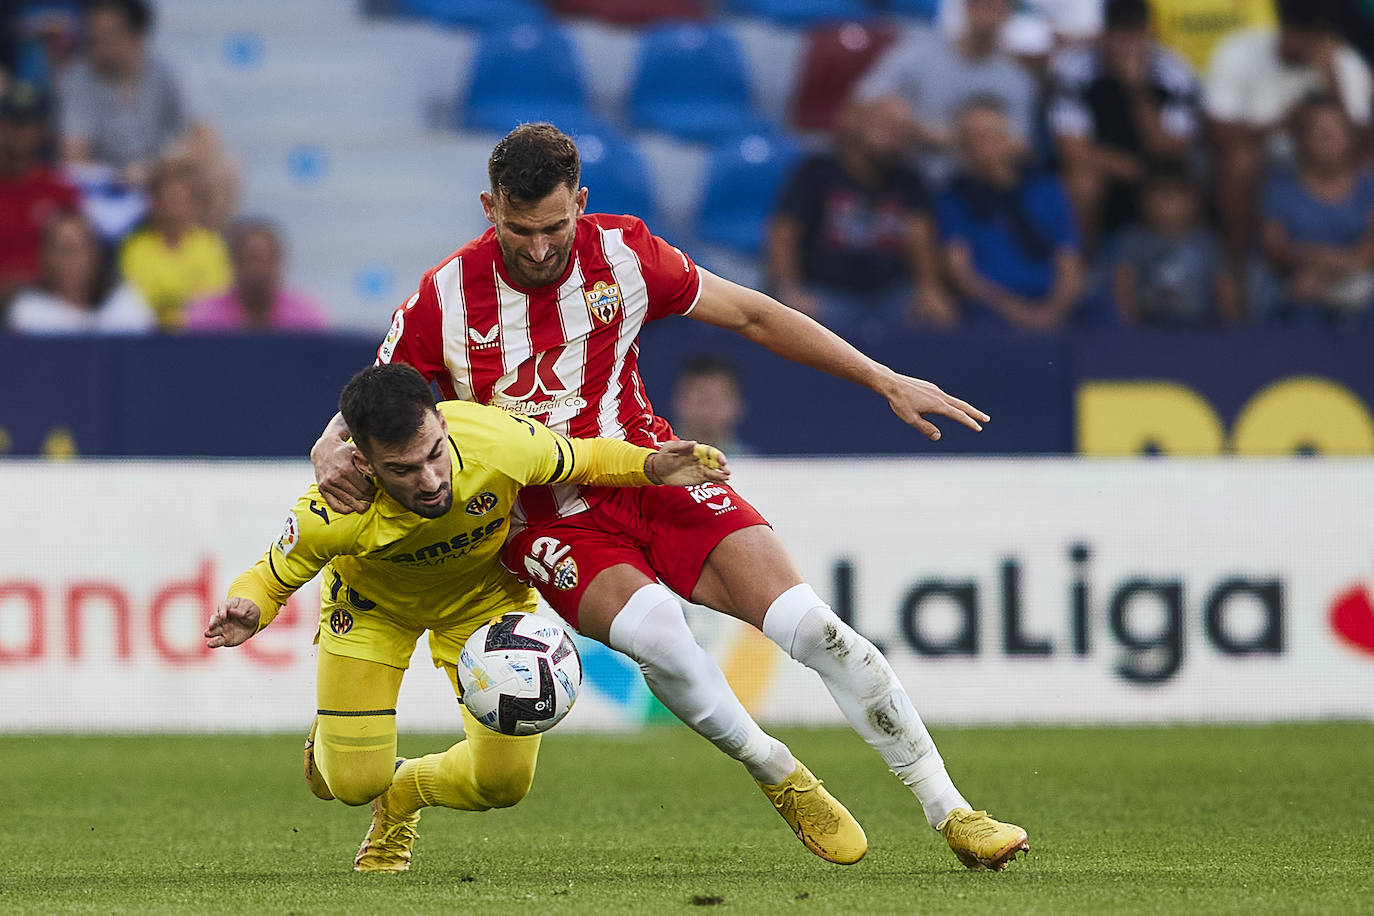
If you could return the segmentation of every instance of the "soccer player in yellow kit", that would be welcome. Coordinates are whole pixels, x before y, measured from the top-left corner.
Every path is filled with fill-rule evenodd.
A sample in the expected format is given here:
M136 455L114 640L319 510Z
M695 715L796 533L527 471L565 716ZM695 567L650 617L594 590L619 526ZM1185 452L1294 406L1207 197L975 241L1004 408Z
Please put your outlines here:
M234 580L206 627L210 647L237 646L268 625L291 594L323 570L317 677L317 719L307 746L307 777L315 794L356 806L372 802L373 820L353 866L360 871L406 871L421 807L435 805L472 811L511 806L527 793L534 774L540 736L506 736L484 727L463 708L466 738L443 753L398 762L396 752L395 706L402 677L420 636L428 630L431 655L457 689L456 664L464 642L481 624L507 611L535 611L536 593L509 574L498 561L517 493L522 486L557 483L627 486L721 482L729 476L721 454L708 446L675 441L657 452L614 439L569 439L530 419L471 402L434 402L428 384L408 365L380 365L362 370L345 388L339 402L359 451L360 470L376 479L381 495L366 512L342 515L331 512L313 484L297 502L277 540L257 564Z

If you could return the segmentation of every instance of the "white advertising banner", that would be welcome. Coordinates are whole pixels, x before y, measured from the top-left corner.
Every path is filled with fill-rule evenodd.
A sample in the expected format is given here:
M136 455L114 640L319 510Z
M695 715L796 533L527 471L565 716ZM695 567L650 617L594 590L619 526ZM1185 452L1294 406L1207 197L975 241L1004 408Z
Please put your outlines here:
M885 652L925 718L934 723L1235 721L1321 717L1374 718L1374 460L768 460L737 461L734 483L771 521L818 592ZM304 588L271 627L237 650L207 650L200 635L206 618L234 576L258 559L311 474L298 462L9 462L0 466L0 731L289 729L307 726L312 710L317 586ZM759 720L772 723L838 723L841 717L818 680L751 629L709 612L692 609L691 624ZM628 659L583 640L586 686L564 728L626 728L662 716ZM400 727L453 730L460 720L447 680L429 664L422 642L397 704Z

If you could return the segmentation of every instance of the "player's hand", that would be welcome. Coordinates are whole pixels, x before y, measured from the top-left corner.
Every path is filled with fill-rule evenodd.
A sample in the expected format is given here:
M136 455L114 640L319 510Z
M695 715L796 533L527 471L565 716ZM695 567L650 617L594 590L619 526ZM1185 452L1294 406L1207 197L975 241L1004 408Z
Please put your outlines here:
M324 437L311 450L311 458L318 486L327 504L340 515L365 511L375 498L375 486L357 467L354 461L356 447L352 442L333 437Z
M934 442L941 438L941 431L925 417L928 413L950 418L975 431L982 431L981 423L989 422L989 416L961 399L949 395L931 382L895 373L894 377L883 392L895 414L909 425L914 427Z
M709 482L722 483L729 479L730 474L724 454L714 447L688 440L671 441L646 459L646 474L657 483L674 486L690 486Z
M254 602L246 598L230 597L221 602L212 614L207 625L204 635L210 648L229 647L240 645L253 635L257 631L260 620L260 610Z

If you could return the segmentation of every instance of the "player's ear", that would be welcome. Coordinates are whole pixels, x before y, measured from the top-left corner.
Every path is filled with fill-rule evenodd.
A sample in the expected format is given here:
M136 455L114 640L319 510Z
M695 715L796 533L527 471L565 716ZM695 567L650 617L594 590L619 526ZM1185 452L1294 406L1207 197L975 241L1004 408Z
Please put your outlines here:
M588 188L584 186L579 189L575 195L576 215L580 218L586 211L586 205L588 198L589 192Z
M494 224L496 221L495 200L492 194L488 191L483 191L479 194L484 213L488 221Z
M449 434L449 427L446 418L442 412L435 409L438 416L442 432L446 438Z
M353 450L352 458L354 466L364 477L370 478L376 475L368 459L358 447Z

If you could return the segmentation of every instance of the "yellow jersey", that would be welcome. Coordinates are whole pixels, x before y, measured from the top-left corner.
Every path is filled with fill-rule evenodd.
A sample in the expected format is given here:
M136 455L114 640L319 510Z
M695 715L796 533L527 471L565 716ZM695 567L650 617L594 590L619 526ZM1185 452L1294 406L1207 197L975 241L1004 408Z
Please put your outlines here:
M367 511L340 515L328 507L316 484L307 489L288 515L283 530L258 563L233 581L227 595L250 599L261 609L260 629L269 623L291 594L328 566L334 572L323 579L329 601L340 601L340 591L357 612L380 611L419 628L439 629L505 610L534 610L535 594L501 566L499 558L518 490L525 486L557 483L650 485L643 466L651 450L614 439L569 439L530 419L497 408L464 401L447 401L436 405L449 426L453 503L446 515L428 520L407 510L380 488Z
M154 229L143 229L130 236L121 249L119 268L126 280L140 292L153 309L162 328L172 330L181 328L188 304L192 301L228 289L232 279L230 259L225 243L217 233L198 225L188 231L174 248Z
M1240 29L1273 26L1277 20L1273 0L1151 0L1151 17L1156 40L1185 56L1200 75L1208 71L1212 51L1222 38Z

